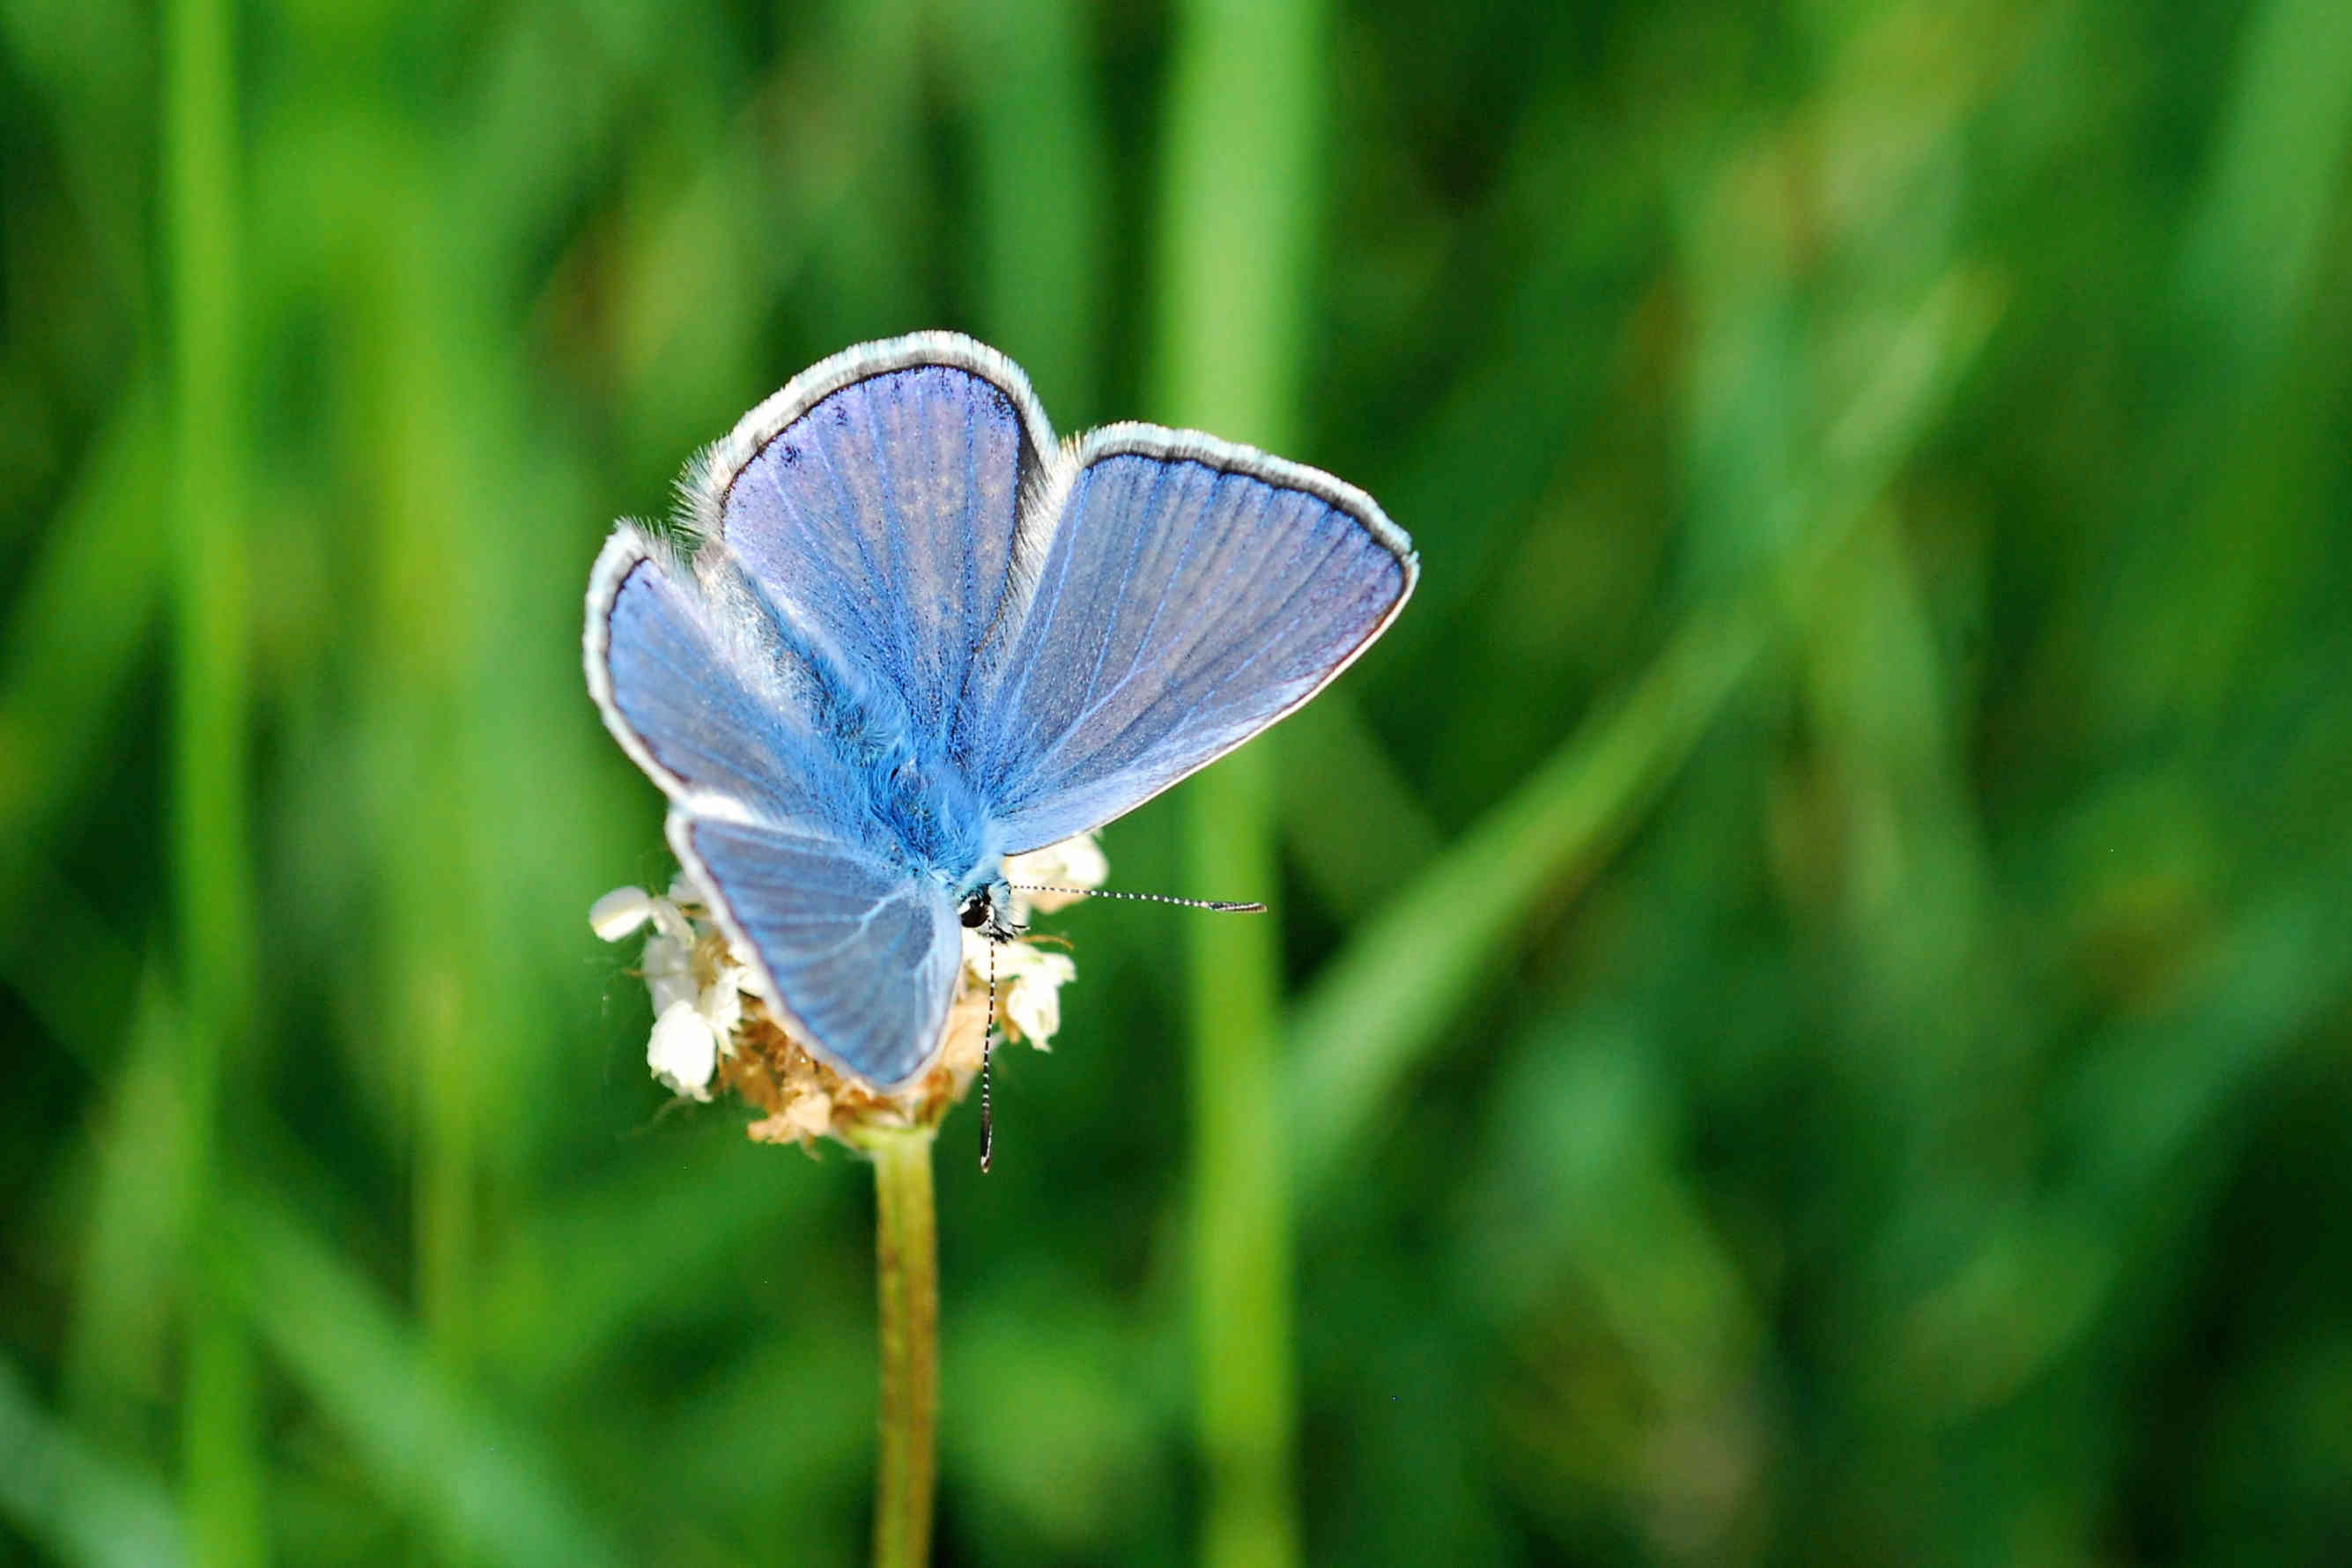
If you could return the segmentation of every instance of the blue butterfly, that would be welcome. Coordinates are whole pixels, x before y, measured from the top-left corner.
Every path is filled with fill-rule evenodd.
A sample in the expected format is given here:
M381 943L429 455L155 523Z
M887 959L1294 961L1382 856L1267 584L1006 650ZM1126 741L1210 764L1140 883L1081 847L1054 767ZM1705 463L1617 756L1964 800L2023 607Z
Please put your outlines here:
M613 736L668 796L667 838L719 926L822 1061L880 1090L924 1073L939 1055L961 955L960 924L1002 941L1014 933L1001 858L1050 845L1125 814L1293 711L1366 649L1399 613L1418 576L1412 543L1366 494L1328 474L1200 434L1125 422L1058 443L1022 371L995 351L957 333L924 332L846 350L795 377L690 465L681 482L683 544L623 521L602 549L587 590L584 654L588 686Z

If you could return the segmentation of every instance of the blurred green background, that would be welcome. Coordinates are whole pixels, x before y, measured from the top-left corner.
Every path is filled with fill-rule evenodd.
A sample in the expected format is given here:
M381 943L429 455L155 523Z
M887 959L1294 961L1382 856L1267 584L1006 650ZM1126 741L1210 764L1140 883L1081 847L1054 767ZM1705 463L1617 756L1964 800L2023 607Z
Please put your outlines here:
M644 1071L645 992L583 917L607 888L667 879L656 794L601 732L578 672L581 591L614 515L659 513L683 459L799 368L852 342L935 324L971 330L1024 363L1063 430L1127 416L1208 424L1362 483L1419 543L1422 593L1374 654L1263 746L1108 830L1115 885L1277 902L1263 923L1101 904L1055 917L1080 965L1055 1052L1004 1064L994 1175L973 1170L968 1110L942 1142L943 1563L2326 1563L2352 1547L2352 34L2339 0L1296 5L436 3L0 0L0 1559L42 1563L843 1563L863 1557L874 1441L870 1181L856 1161L749 1145L740 1107L670 1108Z

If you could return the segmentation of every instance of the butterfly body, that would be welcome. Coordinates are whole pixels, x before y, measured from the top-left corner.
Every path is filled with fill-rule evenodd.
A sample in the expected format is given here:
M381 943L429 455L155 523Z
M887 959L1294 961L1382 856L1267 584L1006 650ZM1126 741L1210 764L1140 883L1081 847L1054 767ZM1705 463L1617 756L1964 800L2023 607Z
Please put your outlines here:
M670 799L669 839L720 923L818 1053L840 1070L884 1089L911 1079L936 1058L965 927L1000 940L1013 934L1001 862L1118 816L1292 710L1366 647L1402 606L1418 568L1407 541L1362 493L1317 471L1190 433L1125 424L1059 444L1017 369L989 349L954 334L925 333L848 351L798 376L688 470L683 547L624 522L591 574L585 644L588 683L611 731Z

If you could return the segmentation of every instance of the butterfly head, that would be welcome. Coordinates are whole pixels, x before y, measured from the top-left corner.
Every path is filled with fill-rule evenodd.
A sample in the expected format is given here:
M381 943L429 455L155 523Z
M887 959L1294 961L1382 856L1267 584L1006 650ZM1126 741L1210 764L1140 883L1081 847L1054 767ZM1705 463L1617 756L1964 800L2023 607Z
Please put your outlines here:
M1004 942L1021 934L1024 927L1014 919L1012 890L1001 876L975 887L963 897L959 908L959 918L963 928L975 931L993 942Z

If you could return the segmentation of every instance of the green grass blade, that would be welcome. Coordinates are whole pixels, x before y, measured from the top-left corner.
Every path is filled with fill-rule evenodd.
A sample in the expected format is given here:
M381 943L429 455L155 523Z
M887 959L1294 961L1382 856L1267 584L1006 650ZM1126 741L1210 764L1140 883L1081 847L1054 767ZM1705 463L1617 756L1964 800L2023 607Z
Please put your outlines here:
M191 1235L210 1234L224 1155L218 1129L227 1062L239 1052L252 1015L253 943L247 791L247 616L244 524L244 426L236 134L236 60L231 7L222 0L178 0L165 8L163 167L173 348L173 421L176 473L173 850L176 860L175 921L186 1003L182 1094L188 1131ZM205 1256L197 1255L189 1286L185 1392L181 1414L192 1545L206 1568L266 1560L254 1373L242 1326Z
M1156 416L1278 449L1292 443L1309 256L1318 211L1324 16L1315 5L1200 0L1181 9L1164 143ZM1301 1552L1293 1470L1297 1417L1292 1324L1291 1235L1275 1049L1279 1026L1278 929L1273 921L1207 918L1190 930L1194 1156L1191 1195L1196 1411L1208 1492L1200 1553L1214 1568L1293 1563ZM1203 896L1252 898L1275 890L1275 753L1265 739L1190 785L1188 873Z
M1109 160L1091 91L1086 8L1069 0L975 0L958 8L956 62L971 121L977 190L980 326L982 335L1022 364L1051 415L1068 427L1095 421L1105 289L1104 210L1108 201Z
M2327 233L2340 223L2340 191L2352 167L2352 31L2336 0L2272 0L2251 18L2205 192L2188 229L2183 283L2189 302L2222 347L2257 371L2285 351L2328 254Z
M1597 711L1456 845L1358 931L1294 1011L1289 1095L1296 1192L1310 1209L1390 1098L1511 947L1513 933L1614 843L1672 775L1788 616L1804 616L1817 584L1976 356L1998 313L1996 301L1971 276L1957 272L1934 287L1890 332L1874 371L1828 427L1816 500L1796 510L1811 526L1742 595L1693 616L1622 700Z
M165 586L165 471L152 437L163 409L151 384L142 377L121 399L54 516L15 601L0 645L0 901L14 902L25 882L26 868L50 824L77 801L137 668Z
M496 1563L587 1568L629 1561L567 1495L553 1461L531 1430L487 1408L438 1369L432 1347L409 1331L390 1305L323 1240L265 1200L255 1198L233 1205L233 1257L254 1327L301 1390L330 1417L375 1483L420 1521L446 1561L476 1553Z
M1765 605L1753 603L1694 617L1626 697L1591 717L1527 781L1413 883L1398 892L1323 972L1293 1016L1289 1104L1297 1190L1303 1206L1312 1208L1415 1061L1509 954L1517 931L1590 868L1665 784L1764 647L1769 621Z
M37 1405L11 1365L0 1361L0 1516L63 1562L89 1568L174 1568L184 1560L179 1523L161 1485L121 1469L56 1423Z

